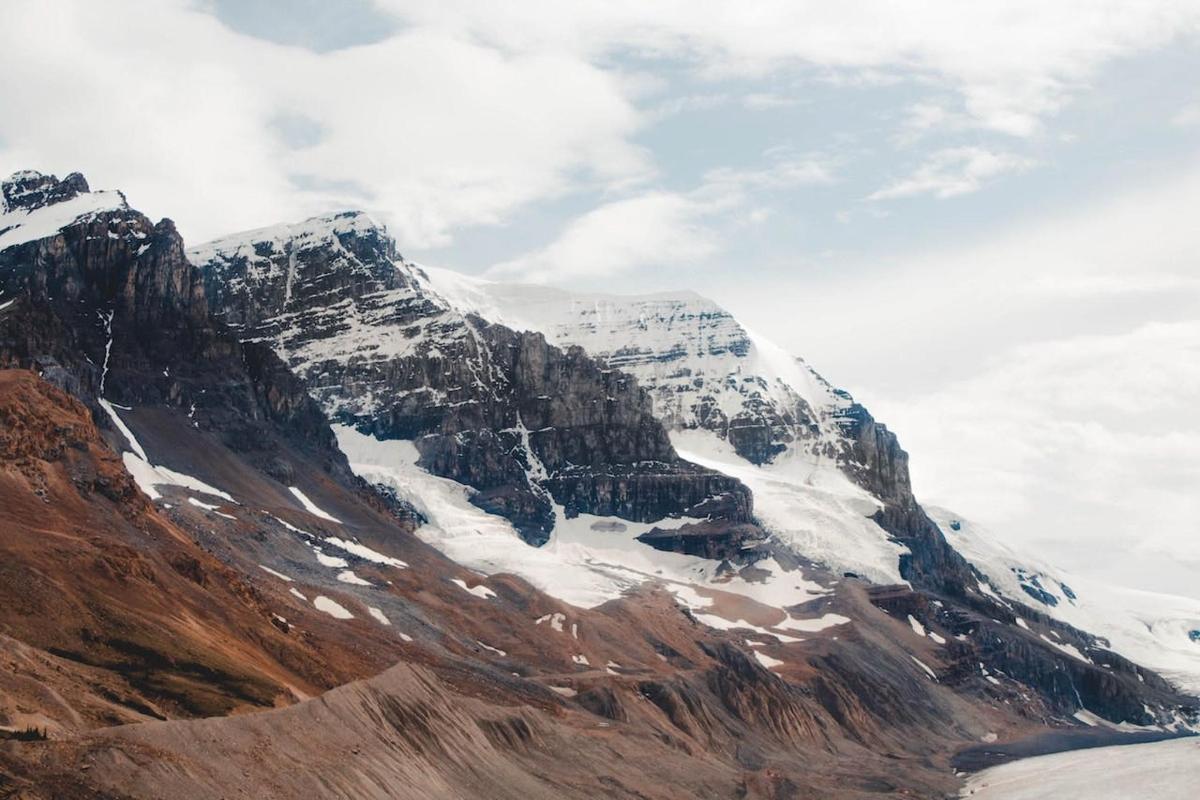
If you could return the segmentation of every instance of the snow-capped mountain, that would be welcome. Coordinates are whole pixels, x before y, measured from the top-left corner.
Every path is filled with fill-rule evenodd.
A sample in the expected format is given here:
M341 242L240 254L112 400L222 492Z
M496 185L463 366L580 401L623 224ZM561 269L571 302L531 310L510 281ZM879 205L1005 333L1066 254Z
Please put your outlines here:
M900 557L909 551L871 518L889 501L910 502L906 457L894 442L846 392L833 388L806 363L752 332L717 304L692 292L638 296L574 293L549 287L491 282L443 269L423 267L434 289L456 307L519 330L535 330L560 347L580 346L610 366L634 375L654 400L655 412L671 432L672 441L685 458L739 478L754 490L756 514L771 533L794 550L841 572L853 572L877 582L901 582Z
M456 307L519 330L537 330L558 346L580 345L612 367L634 374L654 399L656 413L670 429L710 429L729 442L740 456L756 464L767 463L790 448L835 458L845 446L839 421L853 404L848 395L834 389L801 360L790 356L768 341L754 335L717 304L692 292L635 296L575 293L543 286L500 283L471 278L449 270L424 267L433 287Z
M692 293L628 297L489 282L401 259L386 232L364 215L350 212L230 236L189 251L204 270L214 311L249 340L268 344L303 377L337 425L338 439L358 473L420 509L429 522L417 533L459 561L487 573L514 572L566 601L589 605L611 599L652 574L680 586L676 593L686 603L693 586L721 588L778 607L807 600L815 589L787 574L798 560L881 584L912 582L984 607L1004 602L967 564L911 495L906 455L892 434L845 392L832 387L806 364L748 330L719 305ZM614 474L656 484L649 504L612 503L607 477ZM650 450L596 448L593 442L625 439L634 428L649 436ZM598 364L561 380L565 363ZM1071 639L1079 653L1099 646L1085 636ZM563 448L582 428L587 445ZM484 491L459 495L454 480ZM510 498L532 498L533 514ZM539 549L513 546L517 533ZM735 500L703 501L705 491ZM546 404L559 404L559 414L539 413ZM701 481L679 470L705 469ZM734 483L713 484L718 474Z
M621 373L604 367L577 348L563 350L549 345L541 335L517 332L470 315L434 291L420 269L398 257L391 238L365 215L352 212L240 234L193 249L189 257L204 268L208 298L215 313L248 340L269 345L304 379L331 418L384 439L414 440L425 470L475 487L472 502L511 521L530 542L545 543L554 527L556 503L569 513L615 514L638 522L653 522L670 515L707 520L686 529L694 547L713 555L734 553L757 532L750 523L750 494L737 480L679 459L643 390Z
M912 572L965 583L970 576L911 498L905 454L891 434L845 393L831 387L806 365L750 333L719 306L692 294L646 298L576 297L549 289L475 281L446 271L423 268L399 257L388 234L362 213L347 213L238 234L192 249L188 255L203 266L210 305L248 340L268 344L302 376L330 416L381 438L414 440L425 468L479 489L472 502L508 517L529 541L545 542L554 526L553 504L562 503L568 512L615 513L646 523L670 514L726 520L724 525L689 526L656 542L719 557L735 555L761 536L746 526L752 486L757 518L788 552L879 582L901 582ZM705 505L701 512L695 505L720 494L734 499ZM607 475L620 482L617 508Z
M865 413L845 391L834 389L807 364L747 329L717 304L693 293L634 296L575 293L555 288L494 282L425 266L433 285L456 306L519 329L538 330L560 346L580 345L610 365L631 372L653 396L657 413L670 426L672 442L684 457L741 479L754 493L756 516L766 529L798 553L876 581L899 580L898 555L904 551L871 519L882 498L868 491L870 471L855 460L854 419ZM1038 559L1006 549L1000 537L941 508L925 508L952 545L983 577L977 587L1104 638L1117 653L1162 672L1190 691L1200 691L1200 603L1181 597L1134 591L1063 573Z
M1090 602L1091 588L960 544L974 571L910 494L904 451L864 410L699 298L607 299L605 325L547 303L539 313L486 306L488 292L403 261L384 230L355 212L238 235L189 251L169 220L153 223L112 192L93 199L84 180L24 173L4 183L0 282L0 578L0 739L0 784L37 798L232 796L250 781L289 796L587 797L614 792L627 796L873 796L883 787L931 798L956 790L950 755L974 744L1044 735L1096 739L1092 724L1163 737L1197 724L1196 702L1090 633L1034 609L1051 597Z
M1003 544L1003 537L943 508L929 507L929 511L953 545L982 575L981 589L995 592L1006 601L1030 605L1045 615L1102 637L1113 651L1153 669L1189 692L1200 694L1200 601L1184 597L1125 588L1066 572L1028 554L1017 552Z

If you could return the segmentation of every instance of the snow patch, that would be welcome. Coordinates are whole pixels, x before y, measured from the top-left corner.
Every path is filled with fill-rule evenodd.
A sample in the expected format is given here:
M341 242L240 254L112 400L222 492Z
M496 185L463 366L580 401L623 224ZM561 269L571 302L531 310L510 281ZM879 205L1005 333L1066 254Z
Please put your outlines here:
M146 452L136 437L121 418L113 404L102 398L97 401L126 441L130 449L122 453L122 460L127 470L143 493L152 500L160 499L162 495L155 487L164 485L177 486L193 491L221 498L233 504L238 504L231 495L194 477L160 465L156 466L151 463Z
M477 640L475 641L479 646L500 656L503 657L507 655L506 651L500 649L487 644L481 641Z
M372 584L356 575L353 571L348 569L341 572L337 575L337 580L344 583L361 586L372 586Z
M795 450L784 452L773 463L757 466L741 458L729 444L709 430L672 430L670 440L682 458L741 480L753 492L755 515L763 528L792 550L837 572L852 572L878 584L905 583L899 572L899 557L908 552L906 547L891 541L891 537L870 518L880 507L880 503L866 491L851 482L834 460Z
M398 559L382 554L362 544L336 537L324 537L323 542L370 562L402 569L408 567L407 563Z
M337 602L325 596L317 596L313 602L314 607L323 612L337 619L345 620L354 618L352 613Z
M482 599L492 599L496 597L496 593L489 588L481 584L470 588L464 580L455 578L450 581L466 592Z
M341 524L340 520L324 511L314 503L297 487L288 487L290 492L301 502L306 511L315 516L336 523Z
M293 582L293 578L272 569L259 563L258 567L269 574L286 582Z
M320 564L327 567L338 569L348 568L349 564L345 559L339 557L326 555L320 548L313 547L314 554Z
M781 660L770 657L761 652L756 650L753 654L756 659L764 668L771 669L783 665L785 662Z
M1092 660L1079 651L1073 644L1056 642L1042 634L1038 634L1040 638L1063 652L1077 659L1086 663L1094 663Z
M73 198L30 210L17 208L0 215L0 251L19 245L56 235L62 229L78 222L87 220L102 212L129 209L121 192L103 190L83 193Z
M534 621L536 625L540 625L545 622L549 622L552 629L560 633L564 631L564 627L565 615L561 613L546 614Z
M827 613L820 617L812 619L799 619L790 617L783 622L774 626L778 629L793 630L805 632L818 632L834 626L845 624L851 622L850 618L834 613Z
M937 681L937 677L935 671L919 659L910 655L910 657L928 676L931 680Z

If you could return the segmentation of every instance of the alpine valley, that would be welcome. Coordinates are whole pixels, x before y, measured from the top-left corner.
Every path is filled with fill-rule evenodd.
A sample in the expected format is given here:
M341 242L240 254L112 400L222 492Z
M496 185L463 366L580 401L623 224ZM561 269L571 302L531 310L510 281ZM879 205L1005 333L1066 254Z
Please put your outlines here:
M404 260L385 228L355 210L251 231L191 247L170 220L150 221L118 191L92 191L84 178L24 171L4 180L0 255L0 798L783 798L956 797L968 772L1022 755L1200 733L1200 601L1124 590L1060 572L949 510L923 507L909 485L908 459L895 434L806 363L755 334L716 303L688 292L645 296L600 295L482 280Z

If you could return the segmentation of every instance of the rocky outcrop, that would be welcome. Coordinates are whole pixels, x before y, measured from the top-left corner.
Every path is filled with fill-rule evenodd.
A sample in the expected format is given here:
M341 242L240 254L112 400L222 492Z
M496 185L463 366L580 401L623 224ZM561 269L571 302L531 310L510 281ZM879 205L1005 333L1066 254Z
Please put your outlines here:
M71 387L96 411L101 397L126 405L165 405L187 410L196 426L217 431L244 452L256 452L264 465L273 457L273 438L283 432L293 444L320 455L327 467L345 480L354 480L334 441L323 413L297 380L268 348L244 346L227 327L210 317L202 276L185 257L182 239L170 219L155 223L126 204L123 196L110 192L111 201L93 203L81 217L62 219L59 230L0 249L0 289L13 303L0 317L0 366L43 368L62 385ZM0 218L26 224L38 216L59 214L59 203L87 199L87 182L76 174L63 181L33 173L21 173L3 184L9 213Z
M727 514L712 515L711 524L745 525L751 521L751 495L738 481L679 459L649 397L629 375L598 363L579 347L557 348L538 333L520 332L456 310L431 288L423 270L397 257L392 239L363 213L348 213L250 232L195 248L191 257L203 266L212 313L236 328L244 340L272 347L307 382L311 393L331 417L382 439L413 439L425 469L476 488L472 503L508 518L531 544L545 543L554 525L554 503L570 516L585 512L647 522L686 513L717 494L736 497Z
M36 171L27 170L15 173L0 184L0 191L3 197L3 210L8 211L22 210L28 212L59 202L72 199L83 193L91 192L87 182L79 172L71 173L60 181L56 176L43 174Z
M839 395L846 399L846 405L839 410L836 417L840 431L843 435L841 444L843 469L859 484L886 503L903 507L913 503L908 463L908 455L901 447L895 434L884 425L877 422L865 407L852 401L849 395L839 391Z
M688 523L676 528L655 528L637 537L642 542L658 550L681 553L719 561L728 561L745 557L750 547L763 541L764 537L763 531L755 524L731 524L727 522L714 523L706 521L698 523Z

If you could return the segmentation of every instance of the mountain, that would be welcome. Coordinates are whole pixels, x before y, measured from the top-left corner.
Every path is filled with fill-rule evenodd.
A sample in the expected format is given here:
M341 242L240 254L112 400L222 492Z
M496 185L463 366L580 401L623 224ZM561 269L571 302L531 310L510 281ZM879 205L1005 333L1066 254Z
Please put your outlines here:
M718 305L693 293L632 296L575 293L548 287L494 282L425 266L433 286L457 307L523 330L537 330L559 346L580 345L610 365L631 372L650 393L676 447L684 457L738 478L753 490L756 517L776 539L840 572L852 571L880 583L912 577L888 525L865 524L846 499L883 506L915 504L907 473L907 457L890 434L844 391L833 388L810 367L746 328ZM1180 597L1128 590L1065 574L1030 554L1010 551L998 534L986 531L946 509L932 508L928 516L955 551L965 557L978 581L968 578L967 584L1010 604L1031 605L1037 613L1101 636L1113 650L1130 659L1168 674L1178 686L1200 693L1200 602Z
M996 601L987 581L954 549L911 493L906 455L893 435L845 392L832 387L807 365L749 331L719 306L694 294L621 297L488 282L414 264L399 257L386 231L363 214L353 212L234 235L189 251L210 281L213 313L229 320L245 339L269 345L314 387L356 472L418 507L429 523L417 533L460 562L489 573L514 572L569 603L598 605L650 577L669 581L682 601L703 615L709 606L690 586L718 587L777 609L809 600L815 590L788 574L800 563L885 584L906 581L937 599L946 612L1005 618L1025 649L1029 638L1015 621L1022 609ZM532 347L560 375L553 353L563 352L639 396L640 419L653 419L652 468L680 460L737 479L736 487L718 486L720 519L696 502L703 490L676 503L641 507L594 501L595 491L563 493L564 475L576 482L581 461L594 473L624 472L639 455L591 447L561 458L560 440L579 425L570 398L577 394L598 400L592 384L559 381L551 395L541 367L535 389L523 389L530 369L508 369L508 354ZM1109 680L1089 674L1045 684L1075 705L1105 706L1124 692ZM526 518L490 501L495 494L527 491L548 501L547 526L530 535ZM464 508L450 485L431 481L428 472L485 490L470 500L484 512L499 512L536 550L514 546L504 523ZM597 443L628 438L627 414L585 418ZM1041 675L1044 650L1055 654L1046 631L1021 666L1004 660L1005 671ZM494 438L520 468L494 473L492 456L474 443ZM1081 631L1058 625L1081 652L1103 644ZM556 417L537 416L539 404L559 402L568 410ZM455 440L454 467L436 457L451 434ZM1076 682L1098 687L1086 701ZM412 424L414 402L422 408L422 424ZM730 513L728 492L740 498ZM515 397L496 390L513 386Z
M1094 636L995 590L910 494L904 451L864 409L697 297L675 312L627 314L606 341L651 331L611 350L521 321L535 316L536 302L505 314L462 296L469 286L401 259L385 229L354 211L242 234L186 251L171 221L150 222L117 192L92 192L84 179L24 172L5 181L0 228L0 576L0 686L0 796L31 798L225 797L250 791L265 797L870 797L884 791L946 797L961 783L952 764L984 742L1093 742L1116 735L1167 736L1197 725L1197 702ZM693 354L666 367L644 356L617 366L613 353L669 338ZM697 398L662 409L663 395L690 387Z
M994 592L1003 602L1030 603L1044 615L1099 635L1112 650L1163 675L1175 685L1192 694L1200 693L1200 601L1191 598L1124 588L1063 571L1027 553L1019 553L1004 545L1003 538L944 508L930 508L931 515L946 532L952 545L968 559L982 575L981 588Z
M546 287L490 282L439 269L425 268L433 287L457 307L520 330L536 330L561 347L581 346L604 363L633 375L653 398L655 414L664 422L678 451L752 485L756 514L779 540L841 572L851 572L881 583L902 581L910 576L969 583L961 561L945 549L940 536L922 522L909 483L907 457L895 437L844 391L833 387L805 363L748 330L718 305L693 293L661 294L647 297L574 293ZM908 525L895 524L888 511L898 519L911 515Z
M751 499L746 487L720 473L685 462L676 455L644 392L620 373L604 369L578 349L554 349L540 335L520 333L459 312L430 290L418 271L397 258L393 241L363 214L353 212L293 225L253 231L194 249L188 257L204 267L206 286L215 312L247 341L270 346L304 379L331 419L383 438L415 441L423 469L477 488L471 502L511 520L528 542L544 544L554 524L553 504L563 505L569 513L613 514L650 523L672 513L722 520L720 533L736 548L750 527Z
M319 496L317 486L333 485L374 498L352 474L316 404L267 348L246 345L210 320L199 275L183 256L182 240L168 219L155 224L128 206L120 192L89 192L85 179L21 173L3 184L5 211L0 220L0 366L4 367L5 481L6 635L41 652L39 670L64 671L84 708L64 700L33 714L41 728L67 730L107 722L219 713L296 701L381 667L373 658L340 655L335 642L290 636L276 599L262 593L248 565L231 558L221 532L238 531L268 541L267 509L302 509L278 478ZM224 490L239 487L240 501ZM242 547L241 562L254 555Z
M906 456L890 433L843 393L763 341L755 342L728 314L698 298L645 302L627 310L589 298L576 301L517 286L518 312L502 309L503 295L478 305L479 292L396 257L394 243L363 214L350 213L240 234L191 250L191 259L205 268L214 310L249 341L268 344L306 380L332 419L378 438L412 440L421 452L420 467L479 489L472 502L506 517L534 545L548 541L556 503L571 517L580 511L649 523L668 514L709 518L655 538L692 554L735 556L759 536L749 523L753 495L721 469L698 469L694 463L711 457L701 449L691 463L678 457L666 428L712 430L756 464L779 462L769 486L760 486L758 513L809 521L796 535L809 537L808 554L876 580L901 580L900 562L915 576L961 587L971 580L966 567L917 507L908 484ZM565 323L552 317L563 304L586 313ZM607 369L579 356L585 339ZM721 524L715 524L712 500L698 511L696 504L719 494ZM522 316L550 312L549 323L528 325ZM657 323L650 337L633 335L649 319ZM875 523L857 512L869 504L877 507ZM649 397L624 376L629 372L649 390ZM744 360L757 369L739 382Z

